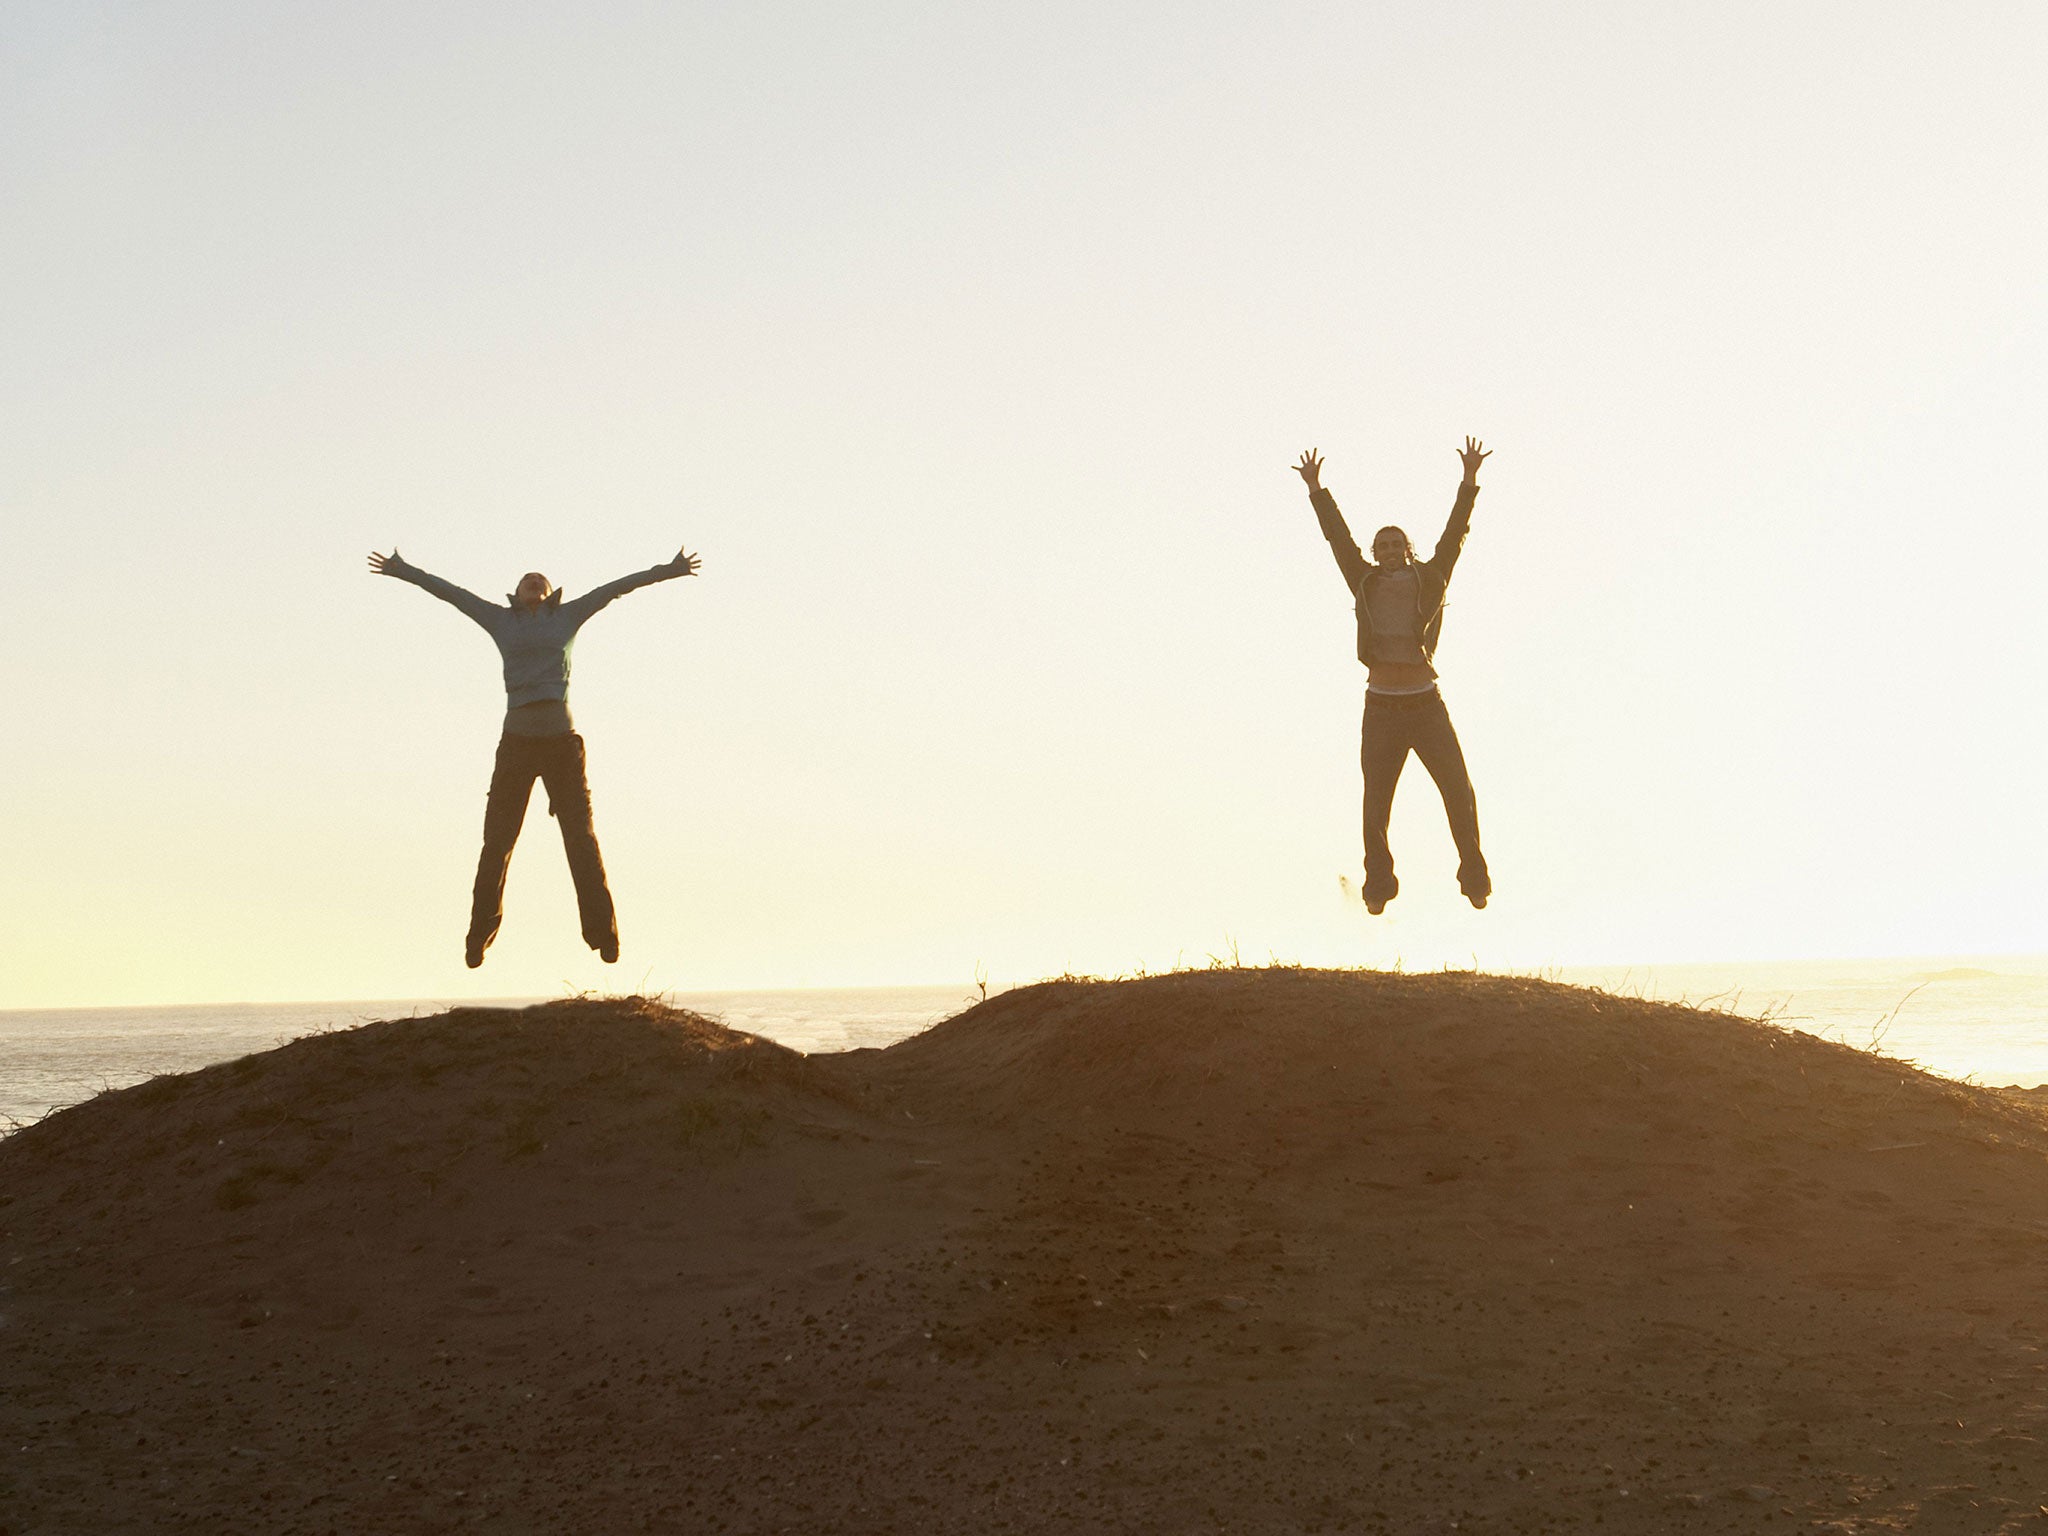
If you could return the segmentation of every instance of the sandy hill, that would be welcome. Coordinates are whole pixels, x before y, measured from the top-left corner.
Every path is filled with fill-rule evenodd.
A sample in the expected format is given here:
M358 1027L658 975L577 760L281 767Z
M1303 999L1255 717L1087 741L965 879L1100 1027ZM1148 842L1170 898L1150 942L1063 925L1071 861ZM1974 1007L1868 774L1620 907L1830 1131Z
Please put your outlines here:
M375 1024L97 1098L0 1142L0 1531L25 1532L833 1531L1995 1531L2047 1529L2043 1259L2048 1257L2048 1128L2026 1097L1969 1087L1759 1023L1520 979L1271 970L1045 984L1002 995L891 1049L809 1058L644 1000L570 1002Z

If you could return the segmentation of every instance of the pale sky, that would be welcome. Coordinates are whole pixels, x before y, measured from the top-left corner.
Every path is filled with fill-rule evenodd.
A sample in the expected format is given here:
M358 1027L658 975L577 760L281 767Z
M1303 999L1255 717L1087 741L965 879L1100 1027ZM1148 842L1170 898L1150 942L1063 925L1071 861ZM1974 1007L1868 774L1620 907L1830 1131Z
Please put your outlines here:
M2040 423L2048 417L2048 11L2034 4L544 4L15 3L0 14L0 512L10 570L9 729L0 762L0 1007L972 980L1248 960L1518 966L2046 949ZM1492 447L1437 660L1472 770L1497 895L1483 914L1463 905L1440 801L1411 762L1392 826L1403 895L1375 921L1338 889L1359 874L1358 667L1349 599L1289 463L1311 445L1362 541L1386 520L1434 543L1470 432ZM574 594L688 543L704 573L624 597L583 631L572 689L625 948L614 968L582 948L561 847L536 791L495 950L473 974L460 951L502 693L491 643L453 610L364 568L378 547L495 598L535 567Z

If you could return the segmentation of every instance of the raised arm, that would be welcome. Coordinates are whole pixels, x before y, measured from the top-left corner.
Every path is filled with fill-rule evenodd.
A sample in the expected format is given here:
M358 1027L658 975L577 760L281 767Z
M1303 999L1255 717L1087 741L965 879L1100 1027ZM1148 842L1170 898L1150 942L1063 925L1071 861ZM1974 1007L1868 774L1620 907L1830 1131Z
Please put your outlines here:
M388 556L374 551L368 556L369 569L374 573L406 581L447 602L486 629L491 628L491 618L501 608L462 587L405 562L395 548Z
M1479 487L1476 478L1480 463L1490 454L1478 440L1467 435L1464 448L1459 451L1463 473L1450 517L1428 564L1447 582L1462 549L1462 545L1469 531L1470 519Z
M1315 449L1304 452L1294 468L1306 484L1322 531L1350 590L1355 594L1367 570L1367 563L1332 496L1320 483L1321 458Z
M700 558L682 549L672 560L622 577L589 590L572 601L566 601L560 606L579 622L586 620L618 597L644 586L671 579L694 575L700 564Z

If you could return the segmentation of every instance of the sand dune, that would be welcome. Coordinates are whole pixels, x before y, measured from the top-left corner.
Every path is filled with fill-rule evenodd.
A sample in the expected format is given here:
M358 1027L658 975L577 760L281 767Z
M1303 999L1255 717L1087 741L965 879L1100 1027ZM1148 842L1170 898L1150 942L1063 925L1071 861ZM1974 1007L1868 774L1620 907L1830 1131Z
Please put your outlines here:
M0 1142L0 1529L22 1532L837 1531L1994 1531L2043 1528L2048 1128L2028 1097L1969 1087L1754 1022L1524 980L1270 970L1047 984L1004 995L891 1049L811 1059L638 999L379 1023L98 1098Z

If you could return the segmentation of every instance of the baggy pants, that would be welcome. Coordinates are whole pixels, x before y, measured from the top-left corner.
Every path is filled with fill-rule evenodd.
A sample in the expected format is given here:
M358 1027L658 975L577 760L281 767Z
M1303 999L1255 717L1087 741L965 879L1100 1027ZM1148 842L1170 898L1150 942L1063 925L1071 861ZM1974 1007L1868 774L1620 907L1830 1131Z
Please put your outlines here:
M617 945L615 912L594 830L583 739L575 732L540 736L504 735L499 743L485 811L482 851L477 870L468 943L472 954L480 954L495 938L502 920L503 894L510 857L523 824L534 779L545 784L551 813L558 822L578 902L583 938L593 950Z
M1361 733L1361 761L1364 783L1363 810L1365 897L1372 902L1390 899L1399 891L1387 834L1395 790L1410 750L1420 759L1440 790L1459 858L1458 881L1466 895L1485 897L1491 894L1491 880L1480 844L1475 799L1462 750L1441 695L1435 690L1410 695L1366 694Z

